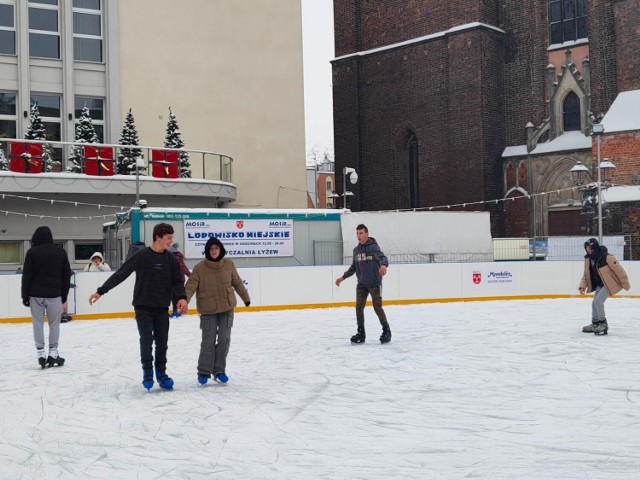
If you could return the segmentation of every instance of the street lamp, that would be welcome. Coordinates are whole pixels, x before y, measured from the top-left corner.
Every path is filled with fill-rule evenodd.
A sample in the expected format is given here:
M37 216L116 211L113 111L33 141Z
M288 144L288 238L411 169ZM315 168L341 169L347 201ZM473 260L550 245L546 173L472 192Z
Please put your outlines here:
M343 208L345 209L347 208L346 197L349 196L354 196L353 192L347 192L346 185L346 180L348 175L351 184L356 184L358 180L358 175L355 169L350 167L343 167Z
M601 245L603 241L603 225L602 221L603 217L603 209L602 190L608 188L609 184L608 180L605 180L605 184L603 188L602 173L602 169L611 169L617 167L606 158L601 162L601 137L604 132L604 126L600 123L594 123L592 126L592 134L596 137L597 149L597 181L595 186L591 183L587 183L589 169L581 162L577 162L575 166L571 169L572 175L574 175L576 184L583 193L585 200L582 206L591 206L597 201L598 229L598 240ZM597 194L594 203L593 193Z

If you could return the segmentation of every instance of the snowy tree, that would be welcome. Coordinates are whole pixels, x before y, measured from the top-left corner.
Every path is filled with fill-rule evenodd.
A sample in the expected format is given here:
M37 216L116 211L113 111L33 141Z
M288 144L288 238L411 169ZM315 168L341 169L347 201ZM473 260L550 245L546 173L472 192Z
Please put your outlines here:
M83 109L77 125L76 124L75 139L75 143L98 143L99 141L90 114L89 108L85 106ZM82 168L81 164L83 157L83 150L81 146L74 146L71 155L67 161L67 171L73 173L82 173Z
M167 124L166 135L164 146L170 148L183 148L184 144L179 129L177 120L170 107L169 108L169 119ZM190 167L188 152L179 152L179 178L191 178L192 175Z
M4 153L4 149L0 148L0 171L5 171L9 170L9 162Z
M46 140L46 133L44 125L40 115L39 109L36 101L32 106L30 112L30 121L29 126L25 135L25 139L30 140ZM52 172L52 147L48 144L43 145L43 156L42 160L44 164L46 172Z
M136 161L143 158L141 149L131 148L122 148L117 157L117 173L125 175L135 175L135 169ZM123 125L119 142L120 145L130 145L135 146L139 145L139 139L131 109L129 109ZM146 170L146 167L140 167L138 172Z

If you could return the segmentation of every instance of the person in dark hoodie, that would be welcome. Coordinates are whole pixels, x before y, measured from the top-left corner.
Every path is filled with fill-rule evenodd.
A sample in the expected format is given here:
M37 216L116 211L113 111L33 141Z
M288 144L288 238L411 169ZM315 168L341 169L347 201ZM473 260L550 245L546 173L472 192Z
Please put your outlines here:
M32 318L34 338L39 365L43 368L50 366L64 366L65 359L58 355L62 306L66 301L70 287L70 279L71 273L69 261L66 252L61 248L53 244L53 237L50 228L46 226L40 226L35 231L31 239L32 247L27 251L23 269L21 292L23 305L30 308ZM44 317L46 313L49 327L49 351L47 356L45 352Z
M592 323L583 327L582 332L608 335L608 325L605 313L604 303L608 297L614 295L622 289L629 290L630 286L627 275L615 256L609 254L606 246L601 246L596 238L591 238L583 244L586 252L583 275L579 287L580 294L596 292L592 303Z
M189 277L191 273L184 261L184 255L179 250L179 243L177 242L170 246L168 250L173 253L177 260L180 266L181 273L183 274L183 280ZM180 317L177 308L177 303L178 299L176 293L174 292L173 300L172 301L173 311L170 317L176 318Z
M156 378L160 387L169 390L173 388L174 382L166 373L169 325L168 307L172 300L172 293L176 291L178 298L177 308L180 313L186 313L188 306L184 289L184 282L177 259L167 250L173 242L174 229L169 223L159 223L153 228L153 244L136 252L127 259L118 270L111 275L97 291L90 296L89 303L93 304L105 294L128 278L134 271L136 276L133 295L133 303L140 339L140 351L143 374L143 386L150 390L153 386L153 367L155 366ZM155 340L155 364L153 353L153 344Z
M185 288L188 302L196 294L197 310L200 315L201 345L197 369L199 383L204 386L212 376L217 381L221 383L227 383L229 379L226 373L226 361L230 346L230 338L234 317L234 309L237 304L235 292L240 296L247 308L250 304L250 296L241 279L232 260L224 258L227 251L219 239L212 237L207 242L205 248L205 259L197 264L192 271Z
M387 273L388 260L373 237L369 237L368 228L363 224L359 224L356 229L358 244L353 251L353 262L347 271L334 282L338 287L347 278L356 273L358 281L356 289L356 305L357 333L351 337L351 343L364 343L366 337L364 321L364 309L368 295L371 295L374 310L382 326L381 343L388 343L391 339L391 331L382 304L382 277Z

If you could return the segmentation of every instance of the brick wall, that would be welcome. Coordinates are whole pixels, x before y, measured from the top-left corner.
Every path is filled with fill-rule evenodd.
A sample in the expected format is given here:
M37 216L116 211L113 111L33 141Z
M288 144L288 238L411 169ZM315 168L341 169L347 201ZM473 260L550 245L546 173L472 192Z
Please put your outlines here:
M616 35L617 69L616 73L617 77L619 91L624 91L640 89L640 55L639 50L640 28L640 0L622 0L614 3L614 22Z

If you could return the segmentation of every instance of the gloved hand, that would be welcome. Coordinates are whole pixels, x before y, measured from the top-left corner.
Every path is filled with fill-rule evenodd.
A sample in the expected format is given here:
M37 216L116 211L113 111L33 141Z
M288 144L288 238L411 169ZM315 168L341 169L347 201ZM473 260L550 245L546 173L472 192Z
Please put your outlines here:
M251 303L250 301L245 301L247 302L244 302L246 307L249 307Z
M30 305L30 299L28 298L24 298L23 297L22 302L25 307L29 307Z

